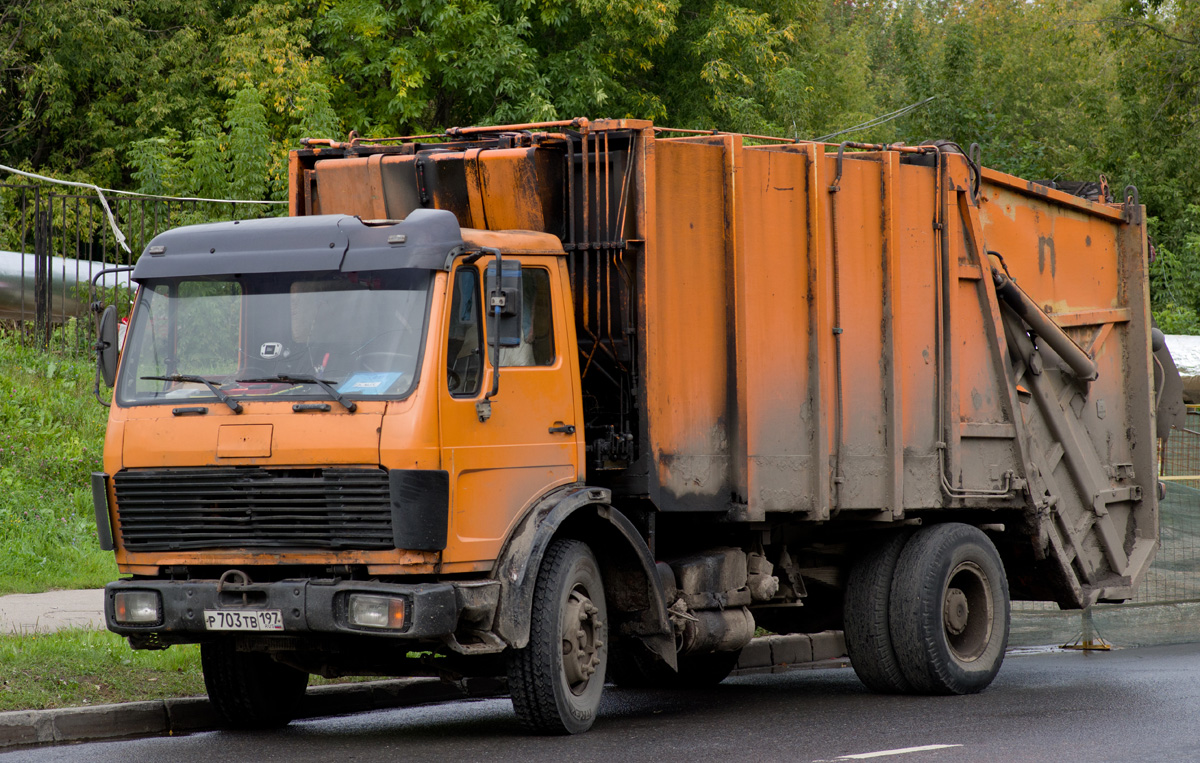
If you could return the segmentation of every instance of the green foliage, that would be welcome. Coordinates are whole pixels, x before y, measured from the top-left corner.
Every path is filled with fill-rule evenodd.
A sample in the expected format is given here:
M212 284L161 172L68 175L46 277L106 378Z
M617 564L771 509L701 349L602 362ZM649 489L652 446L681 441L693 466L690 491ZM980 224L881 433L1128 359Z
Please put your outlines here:
M211 119L196 118L192 122L192 135L187 144L187 158L184 164L184 168L187 174L187 187L198 196L204 198L222 198L228 193L229 171L226 162L227 151L223 135L215 121Z
M94 179L108 185L119 183L128 170L122 155L126 146L161 132L164 126L178 127L212 107L202 96L213 91L206 74L212 64L211 47L216 13L237 13L236 3L206 0L17 0L0 13L0 138L6 159L28 159L33 166L61 171L85 168Z
M263 199L266 191L270 161L270 140L265 120L266 108L262 105L259 91L253 85L246 85L239 89L231 100L229 116L226 126L230 131L229 141L231 158L231 191L234 198L249 200Z
M1200 313L1200 280L1192 278L1192 239L1200 229L1188 207L1200 194L1200 169L1190 149L1200 140L1200 3L1136 0L477 0L10 0L0 11L0 161L160 193L253 199L285 197L287 152L302 137L339 137L352 128L368 138L438 132L449 126L561 119L575 116L648 118L670 126L725 129L806 138L832 133L931 97L934 101L897 119L843 136L856 140L915 143L938 138L982 145L986 164L1030 179L1091 179L1104 172L1116 189L1135 183L1157 223L1154 236L1166 255L1154 267L1154 308L1165 315ZM20 237L0 213L0 246Z
M90 486L90 472L100 471L106 411L92 396L94 365L86 356L54 354L21 347L15 336L0 333L0 367L6 369L0 377L0 593L33 592L56 588L98 587L115 578L117 572L111 552L101 551L97 542Z
M179 132L172 128L165 128L161 137L149 138L133 143L129 152L129 161L133 168L132 176L140 193L169 196L183 192L189 184L185 178L185 165L177 152L180 136Z

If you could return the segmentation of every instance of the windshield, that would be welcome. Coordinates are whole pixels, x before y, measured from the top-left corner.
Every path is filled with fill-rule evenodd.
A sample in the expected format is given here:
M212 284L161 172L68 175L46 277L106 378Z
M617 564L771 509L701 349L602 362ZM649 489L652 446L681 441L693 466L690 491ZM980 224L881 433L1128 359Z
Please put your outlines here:
M356 273L324 272L251 274L145 282L131 320L118 387L118 402L132 404L228 397L234 401L281 397L334 401L335 395L362 399L403 397L412 390L419 368L432 276L426 270L395 270Z

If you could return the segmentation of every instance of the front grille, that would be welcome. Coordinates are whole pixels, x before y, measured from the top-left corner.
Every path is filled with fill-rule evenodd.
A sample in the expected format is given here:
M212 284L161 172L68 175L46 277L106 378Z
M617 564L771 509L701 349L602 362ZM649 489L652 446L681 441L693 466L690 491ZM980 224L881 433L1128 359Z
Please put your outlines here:
M121 470L114 478L118 516L125 549L133 551L245 548L385 549L394 548L388 472L381 469L268 470L259 468Z

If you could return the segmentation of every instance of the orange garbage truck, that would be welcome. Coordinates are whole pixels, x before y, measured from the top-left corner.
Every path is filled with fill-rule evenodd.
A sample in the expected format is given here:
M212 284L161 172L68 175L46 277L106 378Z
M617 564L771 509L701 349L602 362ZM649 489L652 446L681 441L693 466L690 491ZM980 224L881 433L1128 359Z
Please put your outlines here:
M685 686L723 681L761 628L778 635L841 631L854 668L868 688L890 693L963 694L984 690L1002 666L1012 600L1050 600L1067 609L1130 598L1154 557L1158 541L1156 337L1149 318L1146 227L1134 188L1116 203L1103 191L1091 199L987 169L956 145L837 145L659 128L644 120L581 120L449 130L439 137L308 142L290 155L290 216L180 227L153 238L131 273L139 288L119 362L110 312L100 318L99 365L113 390L102 471L92 476L99 532L124 577L106 587L106 623L138 650L199 642L207 690L216 709L232 726L278 726L294 717L310 675L506 675L517 718L535 732L578 733L593 725L604 685Z

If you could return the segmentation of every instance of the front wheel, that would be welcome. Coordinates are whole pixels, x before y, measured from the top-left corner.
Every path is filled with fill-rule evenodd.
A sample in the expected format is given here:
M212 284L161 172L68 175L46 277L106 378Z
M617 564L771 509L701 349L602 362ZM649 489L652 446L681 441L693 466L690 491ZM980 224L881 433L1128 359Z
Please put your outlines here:
M227 727L249 729L271 728L285 725L295 718L307 688L308 674L286 665L276 662L267 654L239 652L228 641L201 644L201 659L204 679L210 702Z
M604 684L608 654L606 605L598 563L587 545L576 540L557 540L547 549L535 585L529 642L526 647L514 651L509 660L508 681L515 712L524 726L535 732L551 734L573 734L587 731L594 723Z
M957 523L947 523L917 531L904 547L896 563L888 610L894 653L905 678L916 692L927 694L965 694L979 692L992 682L1002 663L1009 633L1010 613L1009 592L1002 562L993 544L983 532L974 527Z

